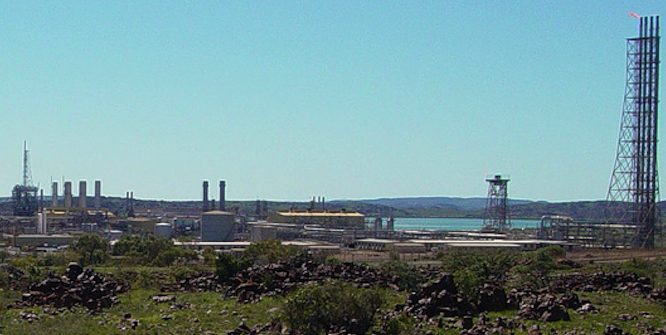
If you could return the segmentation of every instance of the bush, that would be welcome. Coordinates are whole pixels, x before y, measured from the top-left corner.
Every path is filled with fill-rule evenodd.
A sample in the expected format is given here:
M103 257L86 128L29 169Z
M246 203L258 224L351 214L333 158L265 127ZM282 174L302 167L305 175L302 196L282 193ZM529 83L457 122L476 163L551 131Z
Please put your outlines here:
M283 320L291 327L294 334L313 335L326 334L331 331L337 332L344 327L348 333L363 334L373 326L375 313L384 301L378 290L360 289L348 284L326 283L320 286L314 285L305 287L293 293L287 297L283 311Z
M80 255L82 265L84 266L103 263L108 259L109 241L96 234L89 233L83 235L72 245L72 249L78 254Z
M70 262L74 261L78 261L78 257L73 252L67 251L64 251L56 253L49 253L43 257L43 262L44 266L48 266L63 267L67 266Z
M619 265L619 271L621 271L628 274L632 273L642 277L647 277L654 281L654 280L658 278L661 271L660 267L654 263L659 263L656 261L649 261L644 259L636 258L632 258L631 260L624 262Z
M407 262L396 260L391 260L380 264L379 270L391 277L396 276L398 277L397 284L400 289L410 291L416 290L423 281L424 279L420 272L409 266Z
M215 266L216 254L215 250L209 246L206 246L202 252L202 256L204 260L204 265L210 267L211 267Z
M269 240L253 243L245 249L243 256L244 259L248 259L253 263L274 263L280 260L284 260L292 258L302 257L306 255L302 249L302 248L292 245L282 245L281 241L276 239L267 239Z
M516 284L520 286L538 289L548 286L550 282L549 276L553 270L562 269L567 267L560 265L555 260L565 257L566 253L560 246L549 246L535 251L523 253L518 265L514 267L513 272L515 274Z
M440 255L444 270L453 274L456 285L459 291L471 301L475 301L479 296L479 292L485 283L491 281L501 285L506 281L509 272L516 263L520 255L518 252L509 250L500 250L487 252L483 251L465 251L455 250Z
M141 236L133 235L123 235L114 245L112 249L113 255L128 257L133 265L169 266L180 260L193 260L197 259L196 253L192 250L188 250L174 246L173 242L163 237L158 237L154 235Z
M217 258L215 262L215 274L217 277L219 282L224 282L233 277L240 271L245 269L251 265L251 261L247 259L239 260L234 257L228 253L219 253Z

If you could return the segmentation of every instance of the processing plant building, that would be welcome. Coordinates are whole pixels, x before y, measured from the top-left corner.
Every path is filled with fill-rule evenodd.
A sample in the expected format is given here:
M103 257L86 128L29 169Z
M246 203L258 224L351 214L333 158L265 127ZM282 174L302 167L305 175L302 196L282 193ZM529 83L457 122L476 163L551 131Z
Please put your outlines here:
M291 210L287 211L278 211L269 215L268 221L275 223L286 223L303 225L308 224L314 224L329 228L354 228L363 229L365 226L365 215L359 212L342 210L338 211L320 210Z

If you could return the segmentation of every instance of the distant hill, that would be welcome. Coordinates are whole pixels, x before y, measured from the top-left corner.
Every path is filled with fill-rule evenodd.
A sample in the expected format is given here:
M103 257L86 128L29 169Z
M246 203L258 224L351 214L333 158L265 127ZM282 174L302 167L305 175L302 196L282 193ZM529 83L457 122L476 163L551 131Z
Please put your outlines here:
M466 211L474 211L484 209L487 202L487 198L436 197L410 197L408 198L384 198L368 200L343 200L340 202L356 202L380 205L391 207L398 209L415 208L428 208L435 207L456 209ZM509 206L533 203L533 201L523 200L517 200L509 199Z
M396 217L420 217L483 218L486 204L486 198L435 197L404 197L399 198L364 199L356 200L334 200L325 202L326 209L333 210L352 210L360 212L369 217L381 216L385 217L392 213ZM535 201L510 199L510 216L514 219L538 219L545 215L567 215L579 220L601 220L604 216L604 211L608 204L606 201L584 201L553 203L542 201ZM196 211L203 205L200 200L183 201L149 200L134 199L135 209L140 210L152 209L156 212L189 209ZM310 207L310 202L267 201L268 212L279 210L298 209L306 209ZM244 215L254 216L257 201L227 201L227 209L234 209ZM107 208L114 212L122 212L126 206L126 199L119 197L102 197L102 207ZM11 215L11 198L0 198L0 215ZM666 202L660 202L658 206L662 213L666 211ZM73 203L78 203L78 199L74 196ZM321 204L316 204L315 208L320 209Z

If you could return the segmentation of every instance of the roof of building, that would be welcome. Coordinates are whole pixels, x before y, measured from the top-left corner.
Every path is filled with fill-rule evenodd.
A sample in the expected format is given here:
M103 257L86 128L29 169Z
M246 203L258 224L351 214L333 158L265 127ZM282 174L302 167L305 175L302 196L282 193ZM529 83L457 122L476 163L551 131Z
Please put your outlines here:
M236 214L229 212L217 210L212 210L214 211L208 211L201 214L204 215L230 215L234 216Z
M276 213L283 216L302 217L365 217L365 215L361 213L357 212L348 212L350 211L340 212L336 211L334 212L328 211L324 212L292 211L279 211Z
M370 238L365 238L367 239L362 239L355 241L358 243L368 243L387 244L394 244L399 242L395 240L382 239Z
M529 239L523 240L459 240L447 239L443 240L417 239L413 239L408 241L413 243L434 244L440 244L454 246L460 246L471 243L479 245L483 244L492 245L508 245L506 246L521 245L562 245L571 244L568 242L562 241Z
M248 246L252 243L250 242L239 241L227 242L208 242L194 241L190 242L174 241L174 245L179 246L204 246L202 247L209 246L225 246L229 247L233 246L238 247L244 247Z

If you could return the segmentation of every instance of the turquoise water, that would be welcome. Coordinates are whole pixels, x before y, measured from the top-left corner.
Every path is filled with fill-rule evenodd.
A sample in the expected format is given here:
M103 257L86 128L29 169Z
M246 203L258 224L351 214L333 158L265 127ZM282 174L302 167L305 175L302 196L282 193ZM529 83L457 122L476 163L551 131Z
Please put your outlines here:
M394 225L394 230L435 230L458 231L471 231L480 230L483 226L483 219L463 218L395 218ZM516 219L511 221L513 228L535 228L539 225L539 220L524 220Z

